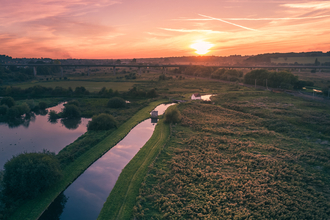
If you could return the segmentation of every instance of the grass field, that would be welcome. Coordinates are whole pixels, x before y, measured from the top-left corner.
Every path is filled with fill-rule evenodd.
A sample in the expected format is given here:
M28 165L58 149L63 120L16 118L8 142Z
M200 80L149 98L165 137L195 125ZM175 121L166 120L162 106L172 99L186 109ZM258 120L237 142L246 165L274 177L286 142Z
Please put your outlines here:
M127 91L134 86L135 82L97 82L81 80L73 81L72 80L68 81L63 80L61 81L37 82L15 84L15 86L20 87L24 89L38 85L42 86L47 87L55 88L57 86L61 87L66 88L66 89L70 87L74 90L76 87L80 87L82 86L84 87L91 92L95 92L100 91L101 88L106 87L107 89L111 89L114 91L118 90L118 91L122 92L123 91Z
M172 131L173 136L160 155L146 178L146 182L142 185L134 210L134 214L137 219L288 219L329 219L330 215L330 129L330 111L328 105L317 102L307 101L284 94L274 94L270 92L251 92L228 92L212 98L215 105L195 102L182 104L178 106L183 116L181 124L174 127Z
M285 57L273 58L272 57L271 62L274 63L278 64L279 63L285 63L294 64L296 61L299 64L314 64L316 58L317 58L320 63L330 62L330 56L320 56L322 57L291 57L283 58Z
M42 213L57 196L63 191L85 170L96 160L99 158L123 138L133 127L146 118L150 117L150 112L155 106L159 105L163 101L159 101L150 103L150 105L141 110L107 137L95 146L76 159L73 163L69 164L63 171L63 176L60 182L53 187L46 191L36 198L27 202L21 206L13 214L9 219L20 219L31 220L38 219Z
M311 73L311 71L309 70L301 70L300 72L298 71L294 71L293 74L298 76L300 80L309 81L315 82L314 83L314 85L322 88L330 86L330 72L322 72L316 71L315 73Z

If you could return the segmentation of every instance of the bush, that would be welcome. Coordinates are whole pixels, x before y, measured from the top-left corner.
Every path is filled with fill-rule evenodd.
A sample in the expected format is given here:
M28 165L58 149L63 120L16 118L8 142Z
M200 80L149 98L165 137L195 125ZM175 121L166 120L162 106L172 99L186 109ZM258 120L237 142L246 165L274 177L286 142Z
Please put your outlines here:
M92 121L89 121L88 125L87 126L88 130L107 130L112 128L116 128L117 126L117 122L113 116L108 114L103 113L92 117Z
M173 108L170 108L166 111L165 116L165 122L168 123L176 123L180 122L181 118L181 114L180 113L177 109L178 108L171 107Z
M61 115L64 118L77 118L81 116L81 113L77 106L68 104L66 105L65 106Z
M30 111L29 105L26 103L22 103L21 105L17 106L19 110L19 114L21 115L29 113Z
M26 102L31 110L33 110L36 106L34 102L34 100L27 100Z
M9 109L7 105L0 105L0 115L6 115L8 111L8 109Z
M3 193L8 199L13 201L23 199L33 198L46 189L60 178L61 174L60 165L54 153L52 153L45 151L41 153L25 153L15 156L11 159L4 165L3 188Z
M11 97L3 97L1 100L0 104L3 105L7 105L9 108L15 105L15 102L13 98Z
M107 106L111 108L121 108L126 106L126 101L123 99L119 97L115 97L111 98L108 102Z
M157 97L157 93L155 89L152 89L147 92L147 97L152 98L153 98Z
M76 100L72 100L67 103L69 105L74 105L78 107L80 106L80 103Z
M46 102L39 102L39 109L44 110L45 110L48 106Z
M12 106L12 107L8 109L6 117L9 119L12 119L17 118L21 116L20 111L20 109L16 106Z

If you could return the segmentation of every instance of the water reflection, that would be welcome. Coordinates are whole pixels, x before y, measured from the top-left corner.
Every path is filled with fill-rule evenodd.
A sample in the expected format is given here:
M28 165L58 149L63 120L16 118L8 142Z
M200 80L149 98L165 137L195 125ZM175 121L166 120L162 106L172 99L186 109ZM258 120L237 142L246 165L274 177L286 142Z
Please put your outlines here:
M78 128L81 123L81 118L74 118L66 119L62 118L61 120L61 124L65 126L68 130L69 129L73 130Z
M154 131L155 125L149 118L133 128L125 138L94 163L74 182L66 189L64 193L68 198L66 205L60 218L62 220L66 219L70 220L81 219L97 219L100 211L109 194L114 186L122 170L126 165L144 145L149 139ZM51 215L48 212L44 214Z
M16 155L25 152L39 152L45 149L57 153L67 145L73 142L80 136L87 131L87 124L90 119L83 118L71 121L63 121L63 123L48 123L48 115L44 115L47 111L43 111L37 114L33 113L25 115L25 117L11 121L8 123L0 123L0 171L7 160L11 159L13 155ZM48 109L48 111L54 110L59 112L63 107L63 103Z
M47 209L39 219L40 220L59 220L64 208L68 198L62 193L53 201L52 205L47 208Z
M151 123L156 124L158 122L158 118L151 118Z
M40 110L36 112L37 115L41 115L44 116L48 114L48 110Z

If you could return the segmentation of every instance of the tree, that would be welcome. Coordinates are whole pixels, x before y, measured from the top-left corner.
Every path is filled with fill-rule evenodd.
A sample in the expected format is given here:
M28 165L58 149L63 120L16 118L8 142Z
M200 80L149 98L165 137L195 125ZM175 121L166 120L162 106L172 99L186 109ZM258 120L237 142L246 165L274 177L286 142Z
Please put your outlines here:
M53 184L61 177L61 172L60 165L54 153L47 151L40 153L25 153L15 156L11 159L4 165L3 186L3 193L6 198L13 201L23 199L33 198Z
M66 118L77 118L81 116L81 112L80 111L76 105L69 104L65 105L65 106L61 115L61 117Z
M45 110L47 107L48 106L46 102L39 102L39 107L41 110Z
M107 130L112 128L116 128L117 126L117 122L113 116L108 114L103 113L98 115L92 117L92 118L91 122L90 120L87 126L88 130Z
M165 122L168 123L176 123L180 122L181 118L181 114L180 113L176 107L171 107L173 108L169 108L165 113Z
M107 106L111 108L122 108L126 106L126 101L123 99L119 97L115 97L111 98L108 102Z
M155 89L152 89L148 91L146 95L148 96L146 97L153 98L157 97L157 93Z
M12 106L12 107L8 109L6 116L7 119L13 119L17 118L21 116L19 107L17 106Z
M22 103L22 104L17 106L19 110L20 115L26 114L30 112L30 109L28 104L26 103Z
M4 97L1 99L1 103L0 104L3 105L7 105L9 108L15 105L15 102L13 98L11 97Z
M0 115L6 115L8 111L8 109L9 109L7 105L0 105Z

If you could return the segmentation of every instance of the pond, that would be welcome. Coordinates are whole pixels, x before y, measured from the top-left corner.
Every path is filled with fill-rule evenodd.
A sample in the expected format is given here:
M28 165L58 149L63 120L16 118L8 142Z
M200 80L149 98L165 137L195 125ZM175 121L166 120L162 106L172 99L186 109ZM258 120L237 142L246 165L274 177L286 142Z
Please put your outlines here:
M106 200L115 184L122 170L151 137L155 128L155 123L150 118L136 125L124 138L99 159L95 162L66 189L48 208L39 219L40 220L49 219L49 216L59 216L58 219L65 220L86 219L84 220L97 219L97 218ZM166 109L173 104L168 104L166 105L161 105L154 109L155 111L159 111L161 116Z
M15 127L11 127L5 123L0 123L0 170L2 169L4 164L15 155L25 152L40 152L44 149L57 153L66 146L76 140L76 139L87 131L87 123L91 120L85 118L69 120L58 120L55 122L49 123L48 118L47 111L53 110L59 112L60 112L63 107L63 103L54 107L46 109L46 111L39 115L33 115L29 120L25 120L23 124Z

